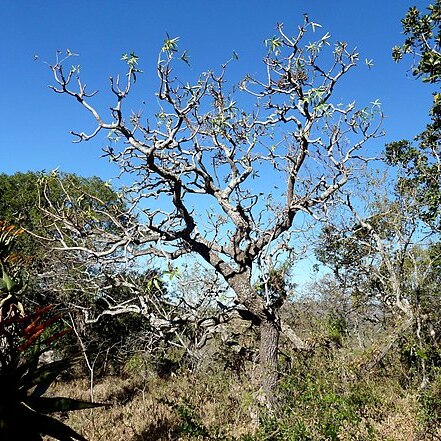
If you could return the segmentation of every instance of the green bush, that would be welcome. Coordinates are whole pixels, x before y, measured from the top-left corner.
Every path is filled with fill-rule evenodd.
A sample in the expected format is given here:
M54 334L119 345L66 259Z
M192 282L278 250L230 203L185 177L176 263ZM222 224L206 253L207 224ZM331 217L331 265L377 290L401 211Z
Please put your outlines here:
M331 359L326 359L322 354L307 359L301 360L292 372L285 376L281 383L281 392L280 409L276 416L263 418L259 432L254 439L283 440L340 440L343 432L349 427L356 431L359 426L365 434L363 439L374 439L374 432L369 422L370 417L379 403L379 399L373 388L368 381L358 380L349 380L341 375L340 369L329 369Z
M431 383L428 388L422 391L419 397L420 407L420 419L424 430L430 431L433 428L437 428L441 427L441 372L440 370Z

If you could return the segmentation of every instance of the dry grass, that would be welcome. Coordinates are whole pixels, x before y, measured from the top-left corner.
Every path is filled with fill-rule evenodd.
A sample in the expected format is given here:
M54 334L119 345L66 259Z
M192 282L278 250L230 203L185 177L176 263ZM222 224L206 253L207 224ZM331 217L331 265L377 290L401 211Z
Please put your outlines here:
M249 393L236 378L218 373L202 382L198 375L180 375L166 380L157 378L142 379L134 377L127 379L115 377L107 377L96 384L93 391L94 401L110 404L107 408L80 411L61 416L67 424L91 441L114 440L129 440L133 441L152 440L180 440L197 439L193 435L197 434L199 425L201 430L206 429L218 439L236 438L251 431L253 427L247 406L247 397ZM49 393L81 399L90 399L89 385L87 380L76 380L65 383L57 383ZM203 435L199 439L207 439Z
M418 432L418 422L417 418L418 404L416 396L410 394L404 397L399 397L391 395L385 397L382 408L383 415L380 421L373 421L372 425L379 440L392 441L408 441L415 440Z
M94 401L110 404L107 408L81 411L61 416L67 424L82 434L90 441L124 440L128 441L159 440L235 440L247 434L247 440L261 441L271 439L284 441L284 437L268 437L268 433L259 432L250 417L255 401L250 386L246 380L226 371L206 372L198 374L184 372L166 379L161 379L155 376L142 377L132 374L125 378L109 377L100 380L94 387ZM342 441L363 440L396 441L429 440L422 432L418 418L419 406L417 393L405 394L396 382L377 380L373 381L376 395L382 398L368 406L361 421L354 425L350 421L339 428L338 439ZM50 393L90 400L88 381L84 379L55 384ZM313 421L317 415L305 415ZM317 440L327 438L317 434ZM287 428L290 423L281 421ZM304 425L309 426L307 418ZM289 439L302 441L295 437Z

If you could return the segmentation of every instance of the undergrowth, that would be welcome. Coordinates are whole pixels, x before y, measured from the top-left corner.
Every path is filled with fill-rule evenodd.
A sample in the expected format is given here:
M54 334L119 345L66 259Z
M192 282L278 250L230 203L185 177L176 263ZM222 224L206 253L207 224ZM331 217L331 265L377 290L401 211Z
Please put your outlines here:
M435 439L433 425L439 424L439 383L434 384L422 394L415 390L405 390L397 380L383 374L379 371L364 377L354 376L342 369L338 360L321 354L311 357L299 357L291 369L281 375L279 407L270 414L258 406L248 376L239 376L225 369L212 369L195 373L182 371L165 379L152 375L138 375L132 372L124 377L107 377L100 380L94 388L94 399L104 402L112 402L108 410L83 411L69 417L68 424L83 432L89 441L108 440L127 440L131 441L154 440L203 440L250 441L391 440L431 439ZM88 398L87 381L75 381L57 384L57 393L63 391L71 395L77 392L80 398Z

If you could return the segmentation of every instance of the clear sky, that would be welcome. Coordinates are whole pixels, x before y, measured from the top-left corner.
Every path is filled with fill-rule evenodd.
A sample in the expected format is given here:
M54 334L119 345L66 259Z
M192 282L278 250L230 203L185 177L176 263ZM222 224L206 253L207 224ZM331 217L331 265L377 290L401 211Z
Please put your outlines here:
M383 125L388 135L377 142L378 150L389 140L411 137L424 128L431 99L431 90L408 74L409 63L395 64L391 58L391 47L403 41L400 20L411 5L425 8L426 2L411 0L280 0L276 2L241 0L212 1L202 0L121 1L107 0L46 1L38 0L0 0L1 95L0 116L1 133L0 150L0 172L10 172L59 168L86 176L97 175L107 179L116 174L106 161L98 158L103 137L81 144L73 144L69 130L83 131L91 127L90 117L73 101L50 91L46 86L51 82L50 71L42 61L54 62L56 50L71 50L81 55L73 61L81 65L83 77L92 88L99 88L101 95L97 102L113 104L107 88L109 76L125 70L120 58L123 52L135 51L140 57L140 66L145 72L136 89L136 96L157 111L154 93L157 83L155 69L158 52L167 33L180 37L180 47L189 50L191 64L190 75L194 77L201 71L216 68L236 51L240 58L233 68L236 77L262 70L261 60L265 53L263 40L274 35L276 22L283 22L288 30L301 23L305 12L336 40L345 41L359 49L361 60L373 58L374 66L370 71L362 62L337 93L346 101L356 100L362 105L379 98L387 117ZM34 54L38 54L38 60L34 62Z

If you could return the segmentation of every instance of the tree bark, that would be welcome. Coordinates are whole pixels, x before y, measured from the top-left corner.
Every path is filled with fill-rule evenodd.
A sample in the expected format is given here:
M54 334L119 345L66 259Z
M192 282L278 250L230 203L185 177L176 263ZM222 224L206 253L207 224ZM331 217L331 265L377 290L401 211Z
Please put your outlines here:
M278 371L278 356L280 329L280 325L278 317L272 313L269 317L261 321L260 326L259 370L260 384L264 404L269 408L273 409L277 403Z
M228 280L229 284L236 294L238 300L251 314L252 320L259 328L260 333L259 350L259 362L257 380L257 386L259 390L259 401L269 409L273 409L277 402L279 340L281 329L279 316L277 307L268 307L265 303L263 298L257 294L255 289L250 282L251 276L251 271L238 274Z

